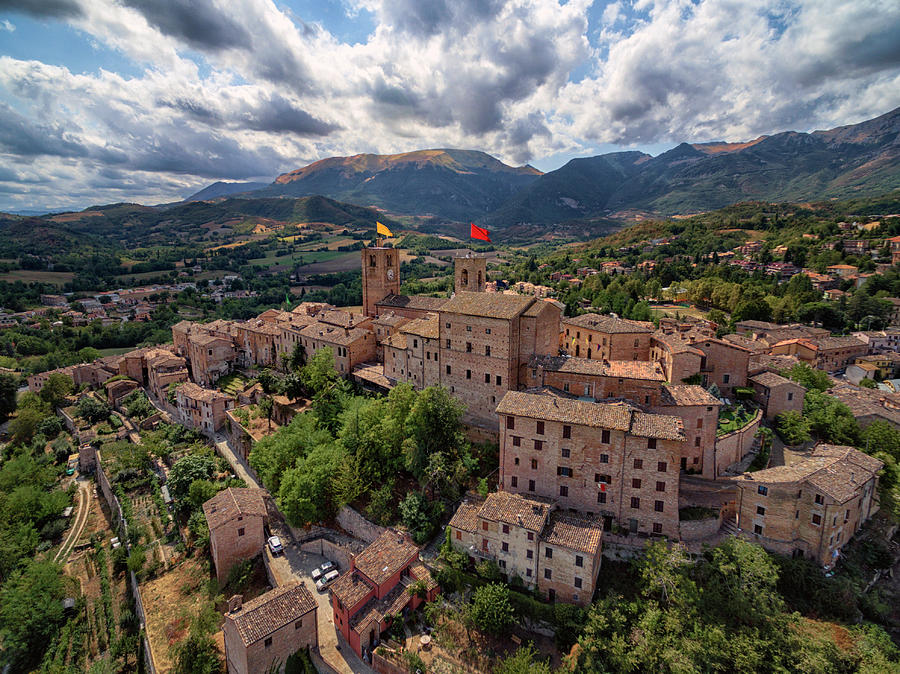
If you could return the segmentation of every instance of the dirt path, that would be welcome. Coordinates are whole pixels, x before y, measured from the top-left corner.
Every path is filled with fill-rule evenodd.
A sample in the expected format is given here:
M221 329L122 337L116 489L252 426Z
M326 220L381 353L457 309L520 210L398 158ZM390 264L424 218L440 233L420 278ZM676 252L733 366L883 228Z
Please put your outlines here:
M78 505L76 519L66 539L54 558L54 562L64 562L68 556L81 534L87 521L90 510L90 486L88 481L82 478L80 478L75 481L78 486Z

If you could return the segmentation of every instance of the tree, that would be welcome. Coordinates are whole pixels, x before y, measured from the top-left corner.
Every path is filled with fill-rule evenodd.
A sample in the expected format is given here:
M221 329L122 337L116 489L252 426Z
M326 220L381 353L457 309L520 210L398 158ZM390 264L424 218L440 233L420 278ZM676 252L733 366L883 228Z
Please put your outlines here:
M549 664L539 659L539 653L535 648L532 642L523 647L518 648L514 654L504 659L497 668L494 669L494 674L551 674L552 670Z
M190 635L183 641L175 646L173 674L217 674L222 668L215 643L210 635L192 628Z
M509 595L510 591L507 586L497 583L491 583L478 588L473 595L472 601L468 608L468 621L472 627L492 634L499 635L506 633L515 621L515 613L510 601Z
M791 410L778 415L776 421L778 432L786 444L791 445L798 445L810 440L810 432L811 426L810 422L804 415L797 411Z
M303 526L311 522L317 522L327 518L333 511L333 501L331 491L334 477L346 456L346 452L338 443L329 442L314 447L306 457L298 459L293 467L288 469L282 477L278 494L279 506L289 522L296 526Z
M197 480L211 480L215 470L215 461L211 456L192 454L183 457L175 463L169 473L167 484L172 497L176 500L176 507L184 508L189 505L188 497L191 484Z
M34 409L25 408L27 409L20 409L15 418L11 420L9 426L12 442L16 444L22 445L30 443L38 426L45 417L42 413Z
M0 591L0 631L4 636L5 659L11 661L13 671L31 671L40 659L47 646L53 639L64 619L61 601L65 595L60 568L52 562L30 562L24 569L11 577Z
M274 408L274 400L270 395L262 396L257 404L259 412L266 417L267 421L268 430L271 431L271 421Z
M418 492L410 492L399 505L400 515L405 526L412 532L416 544L424 544L430 537L435 525L435 521L432 517L426 499Z
M257 379L264 393L270 395L279 392L280 386L280 380L269 368L265 368L257 374Z
M436 452L445 452L451 461L468 452L468 446L463 435L461 421L464 410L463 405L452 398L445 387L433 386L425 389L419 394L406 420L406 429L412 441L412 445L407 445L406 467L421 483L424 479L429 457Z
M859 426L848 406L823 392L814 390L807 393L804 400L803 415L809 421L811 428L821 440L836 444L857 445L859 436Z
M0 373L0 419L7 419L16 409L16 399L18 387L18 378L8 373Z
M41 389L40 395L43 400L55 407L59 405L65 397L74 391L74 383L71 377L58 372L54 372L49 375L47 380Z
M831 383L827 375L824 371L812 368L807 363L799 363L786 372L781 373L798 383L809 391L824 391L831 387Z
M76 407L79 416L91 423L96 423L108 419L110 415L110 409L108 405L91 395L84 395L79 400Z

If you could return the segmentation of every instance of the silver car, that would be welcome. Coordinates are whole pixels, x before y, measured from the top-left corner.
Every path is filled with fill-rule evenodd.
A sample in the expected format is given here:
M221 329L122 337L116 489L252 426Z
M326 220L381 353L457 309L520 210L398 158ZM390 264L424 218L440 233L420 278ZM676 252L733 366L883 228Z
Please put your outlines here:
M283 553L284 550L280 538L274 535L269 537L267 542L270 550L273 556Z
M316 568L312 571L311 576L313 580L317 580L329 572L336 569L336 567L334 563L330 561L326 561L326 562Z
M324 592L330 584L332 584L340 575L339 571L333 570L325 574L322 578L318 580L316 584L316 588L318 592Z

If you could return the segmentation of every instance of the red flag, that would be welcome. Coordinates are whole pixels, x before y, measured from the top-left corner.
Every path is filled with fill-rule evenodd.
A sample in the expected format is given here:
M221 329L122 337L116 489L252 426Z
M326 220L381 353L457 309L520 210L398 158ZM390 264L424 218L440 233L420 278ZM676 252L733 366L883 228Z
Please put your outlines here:
M472 223L470 223L471 230L470 235L471 238L491 242L488 230L477 226Z

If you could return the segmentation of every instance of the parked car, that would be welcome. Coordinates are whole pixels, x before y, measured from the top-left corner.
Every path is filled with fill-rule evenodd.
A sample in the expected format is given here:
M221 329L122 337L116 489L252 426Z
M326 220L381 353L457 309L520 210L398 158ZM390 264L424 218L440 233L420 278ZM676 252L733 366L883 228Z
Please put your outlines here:
M316 582L316 587L319 592L322 592L340 576L340 572L336 570L332 570L324 575L321 579Z
M313 580L317 580L324 575L331 571L337 569L334 563L330 561L327 561L312 571L311 576Z
M284 552L282 543L279 537L274 535L269 537L267 542L272 555L277 555Z

